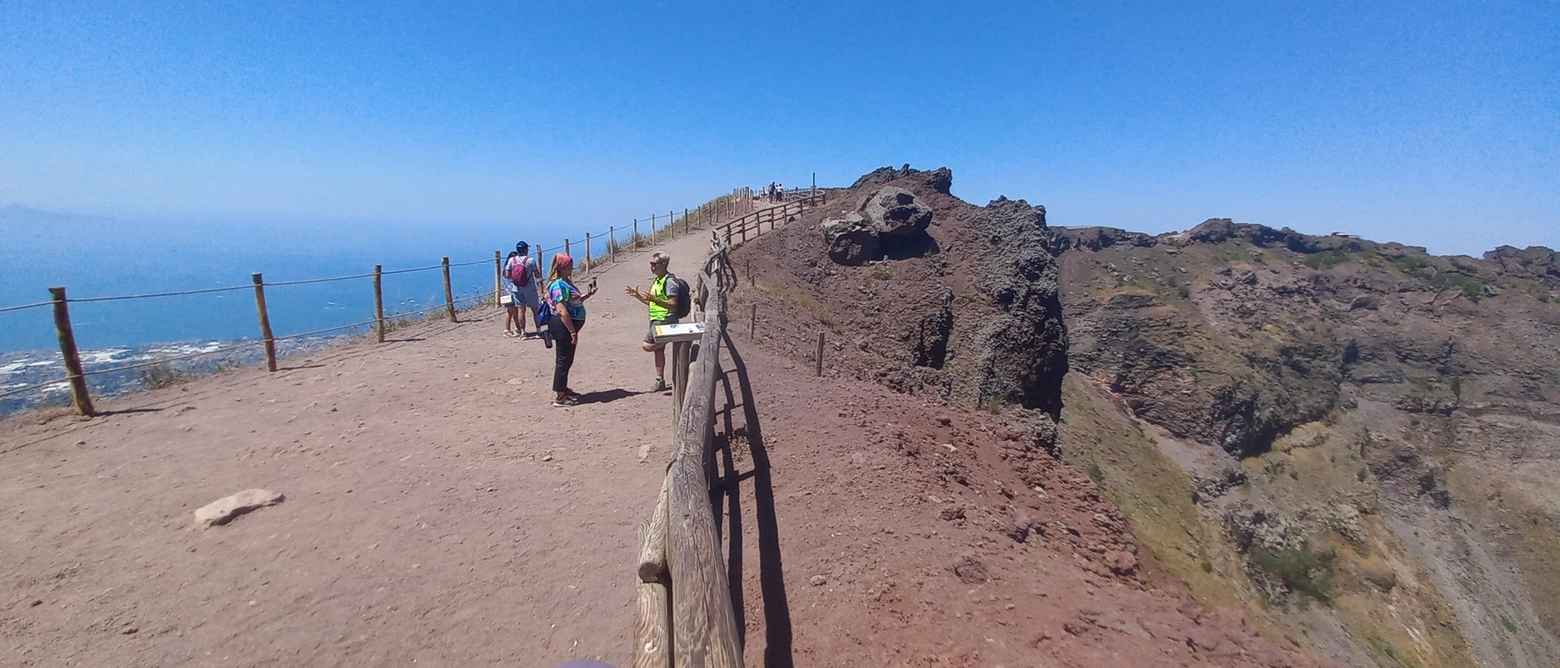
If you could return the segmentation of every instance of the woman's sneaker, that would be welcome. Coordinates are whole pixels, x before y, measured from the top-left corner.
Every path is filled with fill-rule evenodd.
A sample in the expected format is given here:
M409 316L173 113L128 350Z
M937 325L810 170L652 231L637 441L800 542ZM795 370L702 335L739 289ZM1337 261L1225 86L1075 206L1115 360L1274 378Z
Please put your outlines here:
M555 398L551 405L555 407L565 407L574 406L579 403L577 398L572 396L565 396L561 398Z
M652 384L652 386L649 391L652 392L658 392L666 390L667 387L663 377L657 377Z

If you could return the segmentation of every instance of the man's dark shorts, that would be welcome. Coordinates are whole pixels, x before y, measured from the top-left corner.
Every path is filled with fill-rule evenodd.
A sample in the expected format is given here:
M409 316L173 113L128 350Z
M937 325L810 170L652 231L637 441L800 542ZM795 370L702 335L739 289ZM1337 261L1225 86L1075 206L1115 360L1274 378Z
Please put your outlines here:
M675 324L679 322L678 318L672 317L662 320L650 320L648 329L645 337L644 342L648 344L655 344L654 333L654 326L661 324Z

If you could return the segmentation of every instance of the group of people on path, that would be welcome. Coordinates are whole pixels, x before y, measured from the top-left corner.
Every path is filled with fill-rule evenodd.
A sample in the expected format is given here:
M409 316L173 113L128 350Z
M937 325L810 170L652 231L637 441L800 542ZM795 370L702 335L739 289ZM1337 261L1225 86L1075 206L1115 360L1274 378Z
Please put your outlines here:
M554 253L544 281L537 260L530 256L528 243L521 241L504 264L502 274L506 294L500 298L506 309L504 336L524 339L539 338L556 353L552 387L554 394L553 407L577 406L582 395L569 387L569 375L575 360L580 332L587 320L586 301L598 293L594 277L583 291L573 282L574 260L565 253ZM649 327L640 348L653 354L656 373L649 392L665 391L665 344L655 341L655 325L676 323L690 311L686 284L669 272L671 256L662 250L650 255L650 268L653 278L647 291L635 286L625 286L625 292L647 306ZM535 332L525 332L526 309L530 311Z
M783 185L773 182L763 189L763 196L766 201L775 202L783 201L785 194Z

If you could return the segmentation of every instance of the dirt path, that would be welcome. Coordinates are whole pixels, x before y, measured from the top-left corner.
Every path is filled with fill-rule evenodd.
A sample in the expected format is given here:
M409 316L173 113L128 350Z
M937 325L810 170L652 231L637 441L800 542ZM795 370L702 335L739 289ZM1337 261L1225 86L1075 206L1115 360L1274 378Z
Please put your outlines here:
M647 253L641 251L600 273L601 293L591 301L571 384L591 402L567 410L549 407L553 353L536 340L505 339L498 312L472 312L463 323L425 323L394 331L385 346L362 340L307 358L285 360L279 374L251 368L98 405L111 415L84 422L63 415L22 417L0 423L0 665L554 665L570 658L594 657L626 665L631 621L635 524L654 501L670 451L670 395L645 393L654 375L650 356L637 348L645 327L645 307L623 293L623 285L648 285ZM210 530L191 529L194 508L248 487L285 493L287 501ZM708 246L708 232L670 241L673 268L691 280Z

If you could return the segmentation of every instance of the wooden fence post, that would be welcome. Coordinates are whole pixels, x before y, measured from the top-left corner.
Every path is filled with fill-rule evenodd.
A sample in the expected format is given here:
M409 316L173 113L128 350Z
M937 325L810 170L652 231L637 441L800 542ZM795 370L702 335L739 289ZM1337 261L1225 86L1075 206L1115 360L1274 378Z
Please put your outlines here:
M564 254L572 257L571 244L571 239L566 238L564 246Z
M816 359L816 371L815 375L821 377L823 369L823 358L825 346L825 333L819 330L818 337L818 341Z
M670 211L668 217L666 228L668 233L668 238L674 237L675 231L675 211Z
M372 276L373 282L376 318L377 322L376 330L377 334L377 341L382 344L385 340L385 323L382 294L382 265L375 264Z
M585 236L585 268L588 272L593 266L591 243L591 234L587 232Z
M670 657L671 614L668 588L658 572L658 578L646 580L641 572L641 580L636 586L636 610L634 632L633 668L670 668ZM664 570L666 496L664 482L661 500L656 510L657 515L640 521L638 532L641 554L653 550L659 551L662 565ZM653 520L659 516L660 535L657 541Z
M50 292L52 297L55 326L71 390L73 404L80 415L90 417L96 415L88 390L73 334L73 330L69 317L65 287L51 287Z
M653 242L655 237L656 231L656 214L652 213L652 218L650 222L651 226L651 230L650 241Z
M501 302L502 288L502 264L501 251L495 250L494 254L495 268L495 284L494 299L495 307L499 309L504 308Z
M684 234L686 236L691 233L691 221L689 215L689 210L685 208L683 220L685 229Z
M609 225L609 253L610 261L615 264L617 260L616 257L615 227Z
M458 322L454 305L453 300L449 258L447 256L442 258L442 268L444 283L444 290L449 321L453 323Z
M758 304L753 304L751 309L750 328L750 335L749 337L750 341L755 340L756 332L756 319L758 307Z
M638 221L636 217L633 223L633 227L631 243L631 247L637 249L639 244L639 234L637 225Z
M269 321L264 290L263 277L261 273L252 273L259 323L264 344L266 359L266 365L269 372L274 372L278 369L274 336Z

